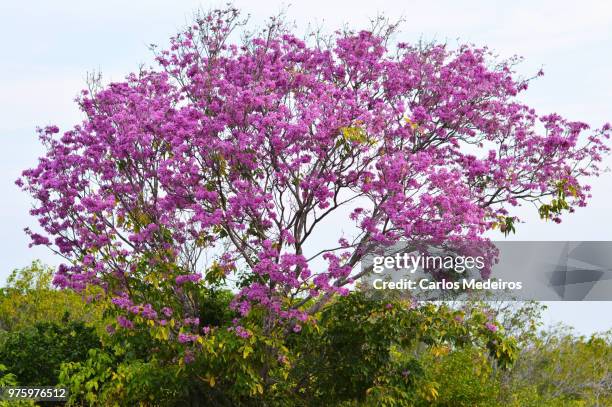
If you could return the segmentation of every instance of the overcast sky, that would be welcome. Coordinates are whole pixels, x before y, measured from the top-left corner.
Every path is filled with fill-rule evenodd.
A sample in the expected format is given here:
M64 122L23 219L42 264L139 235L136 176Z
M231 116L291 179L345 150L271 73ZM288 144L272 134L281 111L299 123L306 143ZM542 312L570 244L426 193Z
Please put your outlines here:
M34 133L35 126L55 124L64 129L78 122L80 117L73 100L84 84L87 72L100 71L106 81L121 80L124 75L152 61L147 44L167 45L167 38L188 22L194 11L222 5L218 2L142 0L90 2L84 1L4 1L0 3L0 131L3 143L0 151L0 283L11 270L29 264L32 259L39 258L54 266L60 261L42 248L28 249L23 227L34 225L28 214L30 200L12 184L23 169L33 166L42 151ZM233 2L246 14L250 14L252 27L259 25L269 16L285 9L288 20L295 21L299 32L304 32L309 23L333 30L345 24L357 29L367 27L368 18L382 12L391 17L404 17L406 21L398 38L403 41L436 40L454 44L466 42L489 46L503 56L521 55L526 59L519 70L527 77L543 67L546 75L532 84L522 99L541 113L556 112L571 119L585 121L595 128L612 119L612 1L517 1L513 2L471 1L407 1L316 0L287 2L254 0ZM541 222L532 210L524 215L527 224L521 225L513 239L528 240L612 240L612 174L607 174L592 183L594 198L587 208L582 208L559 225ZM551 303L545 318L547 323L563 321L585 334L612 328L612 302L604 303Z

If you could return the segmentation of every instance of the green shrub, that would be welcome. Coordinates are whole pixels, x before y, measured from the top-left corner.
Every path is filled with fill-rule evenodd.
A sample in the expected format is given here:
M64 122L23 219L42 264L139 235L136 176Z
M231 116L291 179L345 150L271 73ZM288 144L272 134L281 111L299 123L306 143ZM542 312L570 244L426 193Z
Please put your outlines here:
M100 347L100 341L93 328L87 327L83 322L67 322L63 325L51 322L45 323L41 322L19 331L6 334L0 349L0 363L4 364L10 373L14 374L19 385L38 386L50 386L57 385L61 364L66 362L86 360L89 349Z

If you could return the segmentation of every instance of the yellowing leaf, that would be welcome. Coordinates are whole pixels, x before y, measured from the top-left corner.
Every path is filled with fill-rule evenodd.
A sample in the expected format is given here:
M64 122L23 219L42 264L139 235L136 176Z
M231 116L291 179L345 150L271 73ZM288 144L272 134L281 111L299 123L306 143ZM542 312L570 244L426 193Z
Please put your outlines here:
M359 127L352 126L350 127L344 127L340 128L344 139L348 141L361 144L366 143L369 141L366 133L363 129Z
M243 350L243 358L246 359L253 351L252 347L248 346L245 346Z

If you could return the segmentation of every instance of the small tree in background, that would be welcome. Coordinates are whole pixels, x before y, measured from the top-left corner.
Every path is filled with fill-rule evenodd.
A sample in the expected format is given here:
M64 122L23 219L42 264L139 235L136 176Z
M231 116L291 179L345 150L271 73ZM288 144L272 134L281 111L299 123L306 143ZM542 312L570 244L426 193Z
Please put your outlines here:
M7 279L6 286L0 289L0 333L4 331L13 332L32 326L40 322L49 322L61 324L71 321L90 322L100 323L102 315L102 309L86 304L87 296L68 290L57 290L52 286L53 274L53 268L44 265L39 261L34 261L27 267L13 270Z

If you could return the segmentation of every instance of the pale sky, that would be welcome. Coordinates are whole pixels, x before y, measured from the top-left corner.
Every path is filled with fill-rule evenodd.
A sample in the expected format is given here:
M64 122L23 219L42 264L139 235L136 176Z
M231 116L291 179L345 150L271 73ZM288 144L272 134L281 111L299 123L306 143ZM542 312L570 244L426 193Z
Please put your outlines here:
M90 2L86 1L3 1L0 6L0 135L4 141L0 156L0 283L13 268L25 266L38 257L52 266L60 262L43 248L30 249L22 228L35 225L28 214L31 202L13 183L23 169L33 166L42 152L34 131L36 126L54 124L64 129L78 122L80 117L73 99L84 85L87 72L100 71L106 81L119 80L142 64L152 63L152 55L146 46L152 42L165 47L168 38L189 21L195 10L221 6L225 2L143 0ZM234 5L251 16L251 28L260 25L269 16L284 10L288 20L295 21L300 33L311 23L331 31L345 24L357 29L367 27L368 18L381 12L390 17L403 16L406 21L397 39L412 43L420 39L444 41L452 45L459 41L486 45L506 57L516 54L526 58L519 71L529 77L543 67L546 75L534 82L521 99L541 113L556 112L571 119L585 121L595 128L612 119L612 1L517 1L513 2L489 1L408 1L316 0L287 2L259 1L235 1ZM540 221L531 208L526 215L527 224L521 225L513 239L528 240L612 240L612 174L607 174L592 183L594 197L587 208L582 208L559 225ZM547 323L564 322L587 334L612 328L612 303L568 303L552 303L544 318Z

